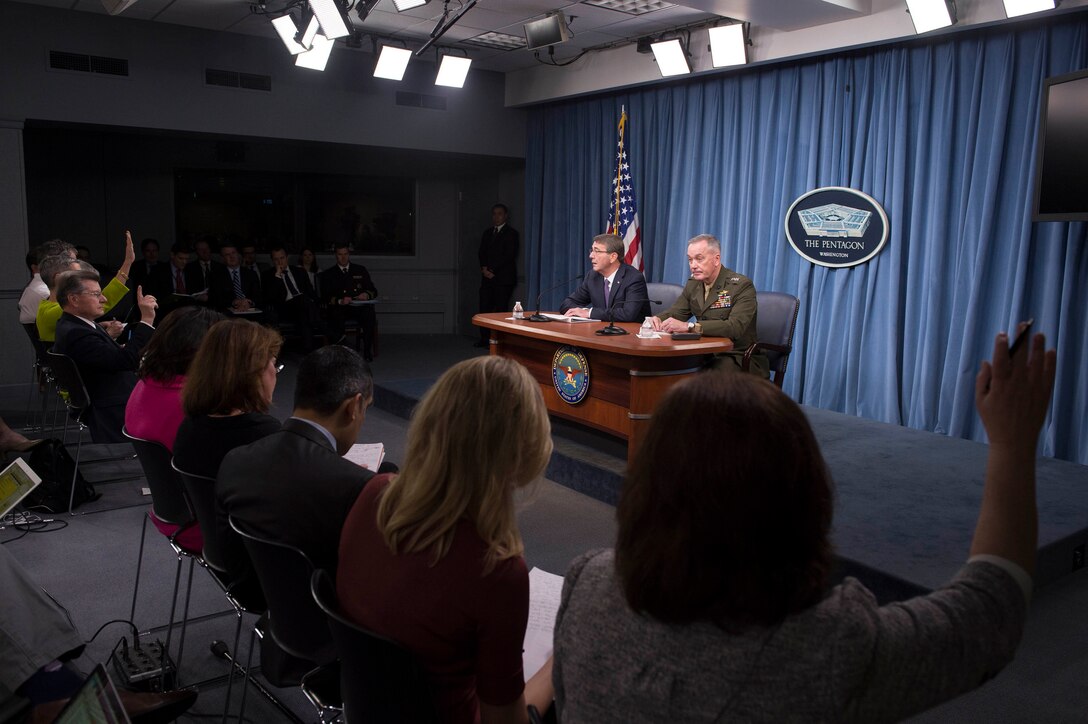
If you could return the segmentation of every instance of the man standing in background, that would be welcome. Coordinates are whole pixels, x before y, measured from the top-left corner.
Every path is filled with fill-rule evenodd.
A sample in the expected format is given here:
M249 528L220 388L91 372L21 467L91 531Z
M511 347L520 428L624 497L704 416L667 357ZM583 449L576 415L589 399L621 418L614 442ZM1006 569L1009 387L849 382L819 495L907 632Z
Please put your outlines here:
M483 232L478 253L481 275L481 283L479 295L479 312L484 313L510 311L512 294L517 281L516 263L518 254L520 237L518 231L508 224L509 211L504 204L499 203L492 207L492 226ZM474 346L487 347L490 331L480 327L480 339Z

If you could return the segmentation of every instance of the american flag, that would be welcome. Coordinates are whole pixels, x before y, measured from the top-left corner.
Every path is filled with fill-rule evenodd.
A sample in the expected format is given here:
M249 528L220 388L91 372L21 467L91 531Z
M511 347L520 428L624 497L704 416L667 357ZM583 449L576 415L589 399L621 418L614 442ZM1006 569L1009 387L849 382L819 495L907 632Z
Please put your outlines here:
M624 261L640 271L644 271L641 247L640 226L628 155L625 145L625 130L628 118L625 109L621 109L621 116L618 126L618 138L615 168L612 180L612 188L606 233L619 235L623 240L625 252Z

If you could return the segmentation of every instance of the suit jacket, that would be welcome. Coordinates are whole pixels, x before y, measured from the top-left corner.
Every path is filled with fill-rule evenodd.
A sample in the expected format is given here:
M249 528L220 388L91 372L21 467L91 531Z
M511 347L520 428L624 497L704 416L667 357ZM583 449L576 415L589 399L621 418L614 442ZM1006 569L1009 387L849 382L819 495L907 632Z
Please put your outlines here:
M222 270L226 268L221 262L213 260L209 262L210 266L207 276L205 275L199 259L195 259L186 264L186 273L192 275L194 289L188 293L193 293L201 291L205 289L210 289L212 280L219 272L216 270ZM186 282L187 288L190 284L190 276L186 276Z
M225 510L245 529L267 538L295 546L307 554L316 567L332 571L336 570L340 532L354 502L373 473L340 457L321 432L306 422L288 418L281 430L251 444L231 451L224 459L219 469L216 486L218 500Z
M596 271L589 272L575 291L563 301L559 310L564 313L571 308L590 307L592 319L608 320L608 307L613 306L613 319L617 322L640 322L651 313L646 284L643 274L630 265L621 263L613 282L607 306L604 297L604 277Z
M344 297L354 297L365 291L369 293L371 298L377 298L378 292L365 266L350 262L347 274L343 273L337 264L319 273L319 285L322 295L322 301L328 304L333 304Z
M175 268L172 264L168 263L156 267L144 283L144 293L153 293L161 303L169 300L170 296L175 293ZM205 289L200 269L186 265L182 272L185 283L185 293L190 295L201 291Z
M704 287L701 281L690 279L672 307L659 317L685 320L694 315L701 326L703 335L718 337L727 337L733 340L735 351L724 354L736 358L737 364L747 347L757 341L757 307L756 290L750 279L722 266L709 294L704 298ZM765 377L769 376L769 365L765 355L753 355L750 371Z
M287 302L287 295L288 291L285 280L281 278L276 278L276 272L275 267L265 270L262 280L262 289L266 302L278 309ZM310 282L308 274L300 267L288 266L286 273L290 275L295 287L300 295L307 297L314 301L317 300L316 293Z
M214 307L222 309L229 308L235 299L232 277L229 268L224 265L218 268L212 268L209 290L209 302ZM255 272L243 267L239 267L242 290L245 297L253 302L254 306L259 308L263 306L264 300L260 282Z
M494 232L494 227L490 227L483 232L478 252L479 266L490 268L495 275L493 279L481 278L483 284L488 284L514 286L517 282L516 263L518 256L520 238L518 231L506 223L497 235Z
M137 259L131 266L127 286L134 290L139 285L143 285L146 292L148 280L154 271L163 266L168 266L168 263L160 262L154 263L149 270L147 262L142 259Z
M79 370L90 397L91 406L84 416L90 426L94 442L123 442L122 430L125 406L136 381L135 371L138 367L142 348L150 339L154 330L148 325L138 323L129 325L131 335L128 343L123 346L112 340L102 328L93 328L81 319L65 312L57 323L54 351L65 354L72 358Z

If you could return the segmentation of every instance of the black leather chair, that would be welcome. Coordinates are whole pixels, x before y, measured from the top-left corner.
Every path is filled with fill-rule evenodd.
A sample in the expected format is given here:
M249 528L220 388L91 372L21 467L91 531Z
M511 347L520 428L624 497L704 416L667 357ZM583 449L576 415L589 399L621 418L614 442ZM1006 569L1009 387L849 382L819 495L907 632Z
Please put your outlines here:
M763 353L768 359L772 382L781 389L792 347L793 338L799 309L799 299L792 295L779 292L757 292L757 341L745 350L741 369L748 371L752 354Z
M667 310L672 306L683 291L683 286L676 284L647 282L647 288L648 298L652 300L660 300L662 304L651 304L651 314L656 315L660 314Z
M331 634L324 614L313 599L310 588L310 581L314 567L306 554L293 546L268 539L247 530L231 517L230 525L241 537L255 569L268 606L267 614L258 624L257 635L263 637L266 632L276 647L310 670L298 679L277 677L262 643L262 670L268 680L275 686L298 685L315 708L322 722L336 719L342 710L339 667Z
M394 642L366 630L344 617L341 611L332 579L326 571L315 570L311 579L312 597L325 614L340 661L340 688L343 695L343 711L346 724L366 722L412 722L420 724L438 721L427 675L414 656Z
M177 563L170 615L164 651L169 652L176 612L177 597L184 560L189 559L189 568L186 601L175 664L179 673L182 662L194 563L201 558L201 551L184 547L178 540L180 536L197 525L197 521L185 497L180 478L172 467L170 451L160 443L136 437L123 428L122 434L132 443L151 492L152 506L143 521L130 616L134 621L147 526L151 514L164 523L178 527L167 539L177 559Z

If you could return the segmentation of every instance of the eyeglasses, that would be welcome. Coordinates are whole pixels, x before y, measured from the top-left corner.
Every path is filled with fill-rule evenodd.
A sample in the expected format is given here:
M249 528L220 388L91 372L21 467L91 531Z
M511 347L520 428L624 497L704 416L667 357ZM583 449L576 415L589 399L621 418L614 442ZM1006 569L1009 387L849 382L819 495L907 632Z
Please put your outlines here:
M84 291L74 292L70 293L69 296L87 295L91 295L100 298L106 298L102 291L82 290Z
M590 253L592 255L605 254L612 253L605 250L598 249L594 248L591 248Z

